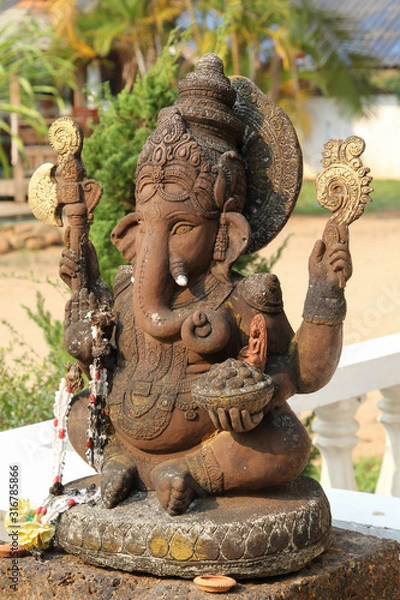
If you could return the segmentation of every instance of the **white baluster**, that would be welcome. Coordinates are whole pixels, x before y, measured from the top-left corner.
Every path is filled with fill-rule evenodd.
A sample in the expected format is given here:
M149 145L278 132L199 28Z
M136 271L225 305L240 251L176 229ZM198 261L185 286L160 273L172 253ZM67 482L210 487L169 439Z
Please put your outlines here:
M356 435L359 425L354 417L364 397L360 396L340 401L324 406L315 409L317 419L312 423L312 430L317 434L314 440L315 446L320 450L322 458L321 486L352 490L357 490L352 459L352 453L359 440Z
M381 389L382 399L378 402L378 406L382 413L378 420L384 425L386 432L386 443L385 452L375 493L380 495L400 497L400 384L389 388Z

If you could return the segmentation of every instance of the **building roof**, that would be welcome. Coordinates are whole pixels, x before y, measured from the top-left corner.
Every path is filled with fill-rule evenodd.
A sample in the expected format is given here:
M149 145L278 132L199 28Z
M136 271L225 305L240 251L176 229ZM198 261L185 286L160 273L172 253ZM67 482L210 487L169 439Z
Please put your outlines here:
M343 17L348 18L357 26L360 34L355 42L354 49L374 57L379 61L382 67L389 68L400 68L400 0L313 0L318 5L323 5L326 9L337 12Z

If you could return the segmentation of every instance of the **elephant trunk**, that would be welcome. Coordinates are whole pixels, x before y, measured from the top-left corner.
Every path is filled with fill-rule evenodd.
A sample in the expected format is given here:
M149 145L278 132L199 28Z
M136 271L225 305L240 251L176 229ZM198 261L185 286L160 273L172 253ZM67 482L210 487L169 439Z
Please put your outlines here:
M228 323L222 315L214 311L203 312L199 310L188 312L188 310L179 311L169 309L174 290L174 278L177 285L182 285L182 279L187 279L187 275L185 263L177 257L169 258L166 252L156 252L149 244L143 248L138 257L133 290L133 303L136 322L138 326L151 336L161 340L173 337L180 333L181 337L187 348L199 353L209 354L220 351L227 343L230 337L230 328Z
M165 250L157 252L155 247L148 244L142 248L137 261L133 294L133 303L136 321L138 326L151 336L160 339L172 337L179 333L184 318L182 314L169 308L174 290L173 278L170 273L168 254Z

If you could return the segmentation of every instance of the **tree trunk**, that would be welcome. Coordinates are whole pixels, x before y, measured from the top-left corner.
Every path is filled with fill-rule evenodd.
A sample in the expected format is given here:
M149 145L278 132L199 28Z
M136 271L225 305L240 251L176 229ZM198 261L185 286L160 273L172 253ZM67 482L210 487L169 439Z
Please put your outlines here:
M193 1L191 0L186 0L186 6L191 20L193 24L193 36L197 45L198 53L202 54L202 38L200 29L196 19L196 16Z
M239 47L238 37L236 32L233 28L235 23L232 22L231 42L232 46L231 51L233 72L236 76L241 74L240 62Z
M270 68L271 76L271 81L272 79L271 87L267 94L268 98L274 102L277 102L279 95L281 75L282 61L281 57L275 51L271 60L271 70Z

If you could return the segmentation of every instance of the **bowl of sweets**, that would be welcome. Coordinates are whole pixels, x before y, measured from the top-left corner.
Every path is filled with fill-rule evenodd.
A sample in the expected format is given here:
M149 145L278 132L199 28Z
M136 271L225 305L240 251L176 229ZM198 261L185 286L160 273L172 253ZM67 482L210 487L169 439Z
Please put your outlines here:
M221 408L228 410L235 407L239 410L248 410L251 415L260 411L271 401L275 388L272 378L244 360L230 358L223 362L212 365L209 371L197 379L192 386L192 397L198 404L207 410L215 411Z

